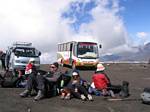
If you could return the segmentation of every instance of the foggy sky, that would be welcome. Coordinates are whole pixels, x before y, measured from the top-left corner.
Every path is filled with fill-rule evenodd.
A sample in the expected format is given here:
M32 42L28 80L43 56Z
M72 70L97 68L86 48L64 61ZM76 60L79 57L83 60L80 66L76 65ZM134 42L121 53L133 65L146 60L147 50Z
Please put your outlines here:
M122 18L118 13L123 10L119 5L119 0L95 0L96 6L88 13L93 17L92 21L88 23L84 23L79 26L79 31L77 32L69 25L76 21L76 17L72 18L63 18L62 13L71 11L70 7L70 3L73 1L78 3L82 2L85 4L92 0L33 0L0 0L0 49L6 50L7 46L11 45L13 42L18 41L32 42L34 46L38 48L42 53L41 59L43 63L49 63L57 59L56 58L57 44L63 42L74 40L93 40L98 43L102 44L103 48L100 51L101 54L122 52L122 50L132 51L129 45L131 41L125 26ZM78 7L78 11L85 7Z

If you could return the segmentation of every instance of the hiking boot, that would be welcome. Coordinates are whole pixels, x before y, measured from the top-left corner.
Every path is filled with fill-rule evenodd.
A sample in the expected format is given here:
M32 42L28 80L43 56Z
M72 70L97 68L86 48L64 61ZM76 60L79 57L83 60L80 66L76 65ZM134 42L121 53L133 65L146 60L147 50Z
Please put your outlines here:
M87 97L89 101L93 101L93 99L91 95L89 93Z
M31 91L27 90L26 90L19 94L21 97L26 97L31 94Z
M85 101L86 99L86 98L82 93L81 95L81 99Z
M65 93L62 93L61 95L61 99L64 99L65 97Z
M40 90L39 89L37 96L34 97L34 100L37 101L43 98L44 96L43 92Z
M66 96L61 95L60 99L61 97L62 101L65 97Z
M67 94L64 99L66 100L70 100L70 94Z

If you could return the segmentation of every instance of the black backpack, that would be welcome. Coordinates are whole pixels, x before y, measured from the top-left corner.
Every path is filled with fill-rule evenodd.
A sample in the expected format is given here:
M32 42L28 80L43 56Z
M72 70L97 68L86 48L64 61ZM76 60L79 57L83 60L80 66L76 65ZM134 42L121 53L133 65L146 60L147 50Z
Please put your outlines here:
M123 81L122 84L120 95L121 97L125 98L129 96L130 95L129 92L129 82L125 81Z

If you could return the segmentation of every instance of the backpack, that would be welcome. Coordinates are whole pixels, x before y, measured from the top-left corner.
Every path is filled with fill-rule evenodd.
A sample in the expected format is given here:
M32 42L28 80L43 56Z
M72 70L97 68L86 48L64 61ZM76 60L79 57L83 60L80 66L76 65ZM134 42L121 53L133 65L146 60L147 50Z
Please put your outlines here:
M129 92L129 82L125 81L122 82L121 92L118 94L122 97L125 98L129 96L130 95Z
M150 104L150 88L144 88L143 93L141 93L141 95L142 103L146 104Z

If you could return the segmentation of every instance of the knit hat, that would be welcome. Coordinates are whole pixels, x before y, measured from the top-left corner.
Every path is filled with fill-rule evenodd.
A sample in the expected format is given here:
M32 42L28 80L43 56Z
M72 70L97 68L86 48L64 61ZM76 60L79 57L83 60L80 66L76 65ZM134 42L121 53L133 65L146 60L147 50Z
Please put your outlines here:
M105 68L100 62L98 65L97 63L97 67L96 71L104 71L105 69Z

